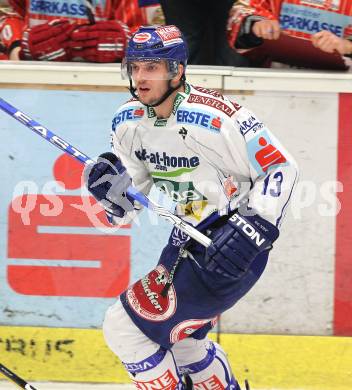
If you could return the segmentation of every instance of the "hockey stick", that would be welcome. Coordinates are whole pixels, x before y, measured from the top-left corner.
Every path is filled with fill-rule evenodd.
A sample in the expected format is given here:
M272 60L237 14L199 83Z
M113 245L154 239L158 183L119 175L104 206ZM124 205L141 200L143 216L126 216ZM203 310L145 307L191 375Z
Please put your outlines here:
M32 386L12 371L0 363L0 372L23 389L28 390L38 390Z
M17 109L0 97L0 109L51 143L66 153L75 158L82 163L87 164L94 163L94 161L64 140L22 112ZM168 221L195 240L206 247L210 246L212 242L209 238L192 226L184 221L173 213L150 200L147 196L140 192L134 187L130 186L127 190L128 195L143 205Z

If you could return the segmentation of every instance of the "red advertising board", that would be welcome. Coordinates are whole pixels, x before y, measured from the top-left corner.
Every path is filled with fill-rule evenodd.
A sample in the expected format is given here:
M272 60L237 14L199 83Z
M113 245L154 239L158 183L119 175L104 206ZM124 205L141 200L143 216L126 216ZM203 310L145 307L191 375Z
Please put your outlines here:
M336 252L335 275L334 310L334 334L339 335L352 336L352 94L342 93L339 95L338 136L338 163L337 180L343 183L343 191L337 194L341 203L341 210L336 219Z

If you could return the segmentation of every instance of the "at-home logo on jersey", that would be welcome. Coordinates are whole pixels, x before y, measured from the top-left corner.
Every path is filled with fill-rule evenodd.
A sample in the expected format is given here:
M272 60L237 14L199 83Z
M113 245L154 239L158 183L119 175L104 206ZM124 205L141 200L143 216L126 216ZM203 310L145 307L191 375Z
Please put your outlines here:
M218 132L220 131L222 125L222 121L220 117L205 111L192 109L192 110L179 109L176 114L177 123L188 124L194 125L200 127L213 131Z
M254 138L248 142L248 150L251 163L256 170L260 175L266 174L269 168L287 164L287 161L285 157L278 148L273 145L271 140L269 134L264 130Z
M164 171L164 173L160 172L150 172L153 177L157 176L161 177L166 176L168 177L173 176L179 176L184 173L188 173L191 172L199 166L199 158L196 156L189 157L168 155L166 152L151 152L144 148L140 150L136 150L135 153L136 157L141 161L145 161L155 165L154 168L159 171ZM179 169L169 172L170 168L179 168Z
M112 129L115 130L117 125L118 125L126 121L134 121L139 120L143 118L145 112L144 108L136 106L135 107L131 107L127 109L121 111L117 113L115 117L113 119L112 125Z

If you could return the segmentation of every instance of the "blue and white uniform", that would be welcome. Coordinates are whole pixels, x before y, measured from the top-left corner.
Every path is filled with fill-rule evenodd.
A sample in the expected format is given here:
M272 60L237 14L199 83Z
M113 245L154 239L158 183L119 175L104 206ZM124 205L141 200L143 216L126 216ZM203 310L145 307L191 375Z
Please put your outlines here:
M186 84L185 91L176 95L171 116L166 119L158 119L153 108L145 106L136 100L131 100L120 107L113 120L112 133L112 146L115 153L122 161L137 188L147 193L154 184L177 202L176 213L193 225L197 225L215 211L224 216L241 207L249 208L276 227L280 227L297 180L297 166L290 155L262 122L250 111L215 91ZM198 375L209 366L213 367L222 353L218 347L207 346L206 334L216 322L217 316L235 304L255 283L263 272L267 262L267 253L258 255L249 270L236 282L207 268L205 249L198 245L183 246L184 236L174 229L155 269L127 289L120 297L120 301L108 311L104 326L105 337L112 350L124 360L133 378L146 371L143 356L125 354L127 334L121 335L113 324L115 318L128 314L126 321L134 332L139 332L151 340L153 347L149 352L154 356L149 363L157 367L160 356L159 345L163 351L175 351L174 360L178 361L176 350L179 354L182 345L188 346L193 343L202 343L205 356L201 359L196 358L198 370L190 373L194 383L203 383L207 374ZM219 380L222 384L219 389L238 389L237 383L228 372L227 379ZM172 283L165 288L171 273L173 277ZM192 358L192 348L188 348L188 358ZM178 368L190 365L183 361ZM116 219L115 224L125 221Z
M147 108L137 100L131 100L120 107L113 120L112 142L113 150L122 160L136 187L147 193L153 184L160 188L178 202L177 213L189 222L195 225L216 210L223 214L238 207L238 200L247 198L250 204L261 216L276 226L280 226L297 179L297 168L294 160L264 124L250 111L216 92L187 85L185 92L177 94L171 116L167 119L157 119L153 108Z

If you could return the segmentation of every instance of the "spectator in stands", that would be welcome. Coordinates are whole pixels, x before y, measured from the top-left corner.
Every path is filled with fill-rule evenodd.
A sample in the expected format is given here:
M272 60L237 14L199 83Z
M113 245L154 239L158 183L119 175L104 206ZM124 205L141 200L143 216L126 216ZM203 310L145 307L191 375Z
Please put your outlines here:
M352 0L344 0L241 0L235 2L231 10L228 24L230 45L250 58L256 66L263 65L269 60L285 63L291 65L311 68L334 69L347 69L342 56L352 56Z
M22 35L23 25L21 18L9 7L8 3L3 0L0 0L0 60L8 59L8 48L11 43L14 36L18 37Z
M199 64L233 66L249 66L249 61L231 48L227 42L226 31L226 25L229 12L233 4L233 0L222 0L218 1L210 0L160 0L166 23L169 25L176 25L183 33L189 48L188 64Z
M0 21L0 39L10 59L16 60L67 61L82 61L104 63L120 61L123 57L126 43L132 31L142 24L154 23L152 19L156 15L160 16L160 6L147 4L146 7L139 7L138 0L111 0L101 1L85 0L85 2L78 0L64 0L60 2L52 0L8 0L10 7Z

